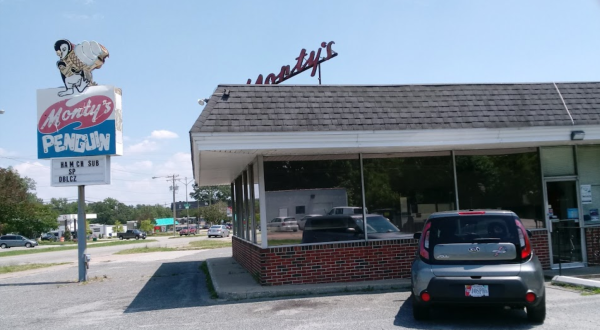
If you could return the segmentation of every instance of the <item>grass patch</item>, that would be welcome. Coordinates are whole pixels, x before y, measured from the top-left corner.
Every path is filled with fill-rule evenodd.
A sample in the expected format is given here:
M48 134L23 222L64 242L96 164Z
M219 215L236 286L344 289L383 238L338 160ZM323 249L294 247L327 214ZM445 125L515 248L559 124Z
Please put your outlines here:
M562 287L576 291L578 291L583 295L593 295L600 294L600 288L590 288L588 287L571 285L563 283L554 283L551 285Z
M0 274L1 274L24 271L29 270L43 268L49 267L66 264L71 264L69 263L48 263L46 264L34 264L16 265L4 266L0 266Z
M218 295L215 289L213 284L212 279L208 270L207 262L205 261L201 264L200 268L203 272L205 275L206 280L207 288L209 292L211 300L212 299L217 299Z
M161 247L152 247L144 246L146 247L139 248L135 248L124 250L114 253L115 254L133 254L142 253L161 252L166 252L177 251L179 250L175 248Z
M272 239L267 241L269 246L286 245L294 245L301 244L301 239L282 239L276 240Z
M232 241L230 240L211 240L207 239L205 240L193 241L189 243L191 247L195 248L206 249L213 249L218 248L231 247L232 245Z
M0 257L4 257L30 254L52 252L58 251L73 250L79 247L75 244L67 246L60 246L48 248L38 249L33 248L29 249L24 249L4 252L0 253ZM87 245L87 249L101 247L123 245L134 244L138 243L156 242L156 240L146 240L142 241L134 240L130 241L126 240L120 241L92 244Z

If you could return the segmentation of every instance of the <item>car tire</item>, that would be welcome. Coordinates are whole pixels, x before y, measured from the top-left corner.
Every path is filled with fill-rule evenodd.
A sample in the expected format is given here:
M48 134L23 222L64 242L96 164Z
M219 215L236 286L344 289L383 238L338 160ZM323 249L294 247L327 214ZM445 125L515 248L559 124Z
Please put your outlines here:
M530 322L534 323L541 324L544 322L546 315L546 310L545 295L537 306L530 306L526 307L527 311L527 317Z
M4 244L0 244L0 248L2 249L6 249L7 247L7 245L3 243Z
M123 236L119 236L119 240L123 240Z
M138 240L139 240L140 237L139 236L135 236L135 239Z
M27 248L31 248L32 246L32 244L30 243L26 243L25 246Z
M429 319L429 307L427 307L417 301L414 295L413 294L412 298L413 318L418 321L421 321Z

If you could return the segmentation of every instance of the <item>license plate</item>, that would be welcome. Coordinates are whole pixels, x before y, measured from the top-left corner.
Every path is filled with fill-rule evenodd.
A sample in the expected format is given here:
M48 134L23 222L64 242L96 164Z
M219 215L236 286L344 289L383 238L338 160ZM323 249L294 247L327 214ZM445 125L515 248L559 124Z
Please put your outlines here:
M489 296L489 289L488 285L465 285L465 296L470 297L480 297Z

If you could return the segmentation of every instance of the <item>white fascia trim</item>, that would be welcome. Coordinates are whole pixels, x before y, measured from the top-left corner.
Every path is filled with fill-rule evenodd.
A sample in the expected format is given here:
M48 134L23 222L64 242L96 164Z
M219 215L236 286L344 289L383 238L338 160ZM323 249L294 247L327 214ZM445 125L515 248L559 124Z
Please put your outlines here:
M191 133L197 151L238 151L311 149L334 148L362 148L379 147L420 148L434 147L438 149L461 149L461 146L466 147L478 146L484 149L486 145L558 145L571 143L570 136L572 130L584 130L586 139L577 143L591 142L600 143L600 125L533 127L488 129L490 128L413 130L391 131L351 131L305 132L209 133Z

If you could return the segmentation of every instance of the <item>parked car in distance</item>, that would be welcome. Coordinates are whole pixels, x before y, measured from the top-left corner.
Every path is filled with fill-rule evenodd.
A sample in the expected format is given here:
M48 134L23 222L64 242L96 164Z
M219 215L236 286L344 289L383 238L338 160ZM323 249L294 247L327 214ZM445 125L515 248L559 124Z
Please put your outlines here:
M533 252L530 238L531 232L525 229L518 216L511 211L491 210L469 210L432 213L425 223L423 233L414 233L414 238L419 240L418 253L412 265L412 293L413 315L416 320L427 319L430 315L430 309L437 306L460 305L494 306L526 309L528 320L537 323L543 323L546 315L544 278L541 264Z
M209 229L210 227L210 225L206 224L207 225L203 225L202 224L201 229Z
M42 234L40 238L42 242L43 241L51 241L55 242L58 241L58 237L51 233L45 233L47 234Z
M278 217L271 219L271 221L267 223L267 227L268 231L290 231L297 232L298 230L298 225L296 219L293 217Z
M304 229L301 244L342 241L365 240L365 234L362 217L347 215L326 215L328 216L312 217L307 219ZM401 233L398 228L391 223L388 219L380 215L370 213L367 217L367 239L383 239L410 238L412 235Z
M230 230L232 229L232 223L228 223L230 222L226 223L225 222L225 226Z
M20 235L2 235L0 238L0 248L4 249L14 247L25 247L30 248L38 246L38 241L32 240Z
M197 230L194 228L188 228L190 229L184 228L179 231L180 236L186 235L196 235Z
M305 224L307 219L312 217L323 216L320 214L307 214L302 217L302 218L297 221L298 226L300 230L304 230Z
M230 233L229 229L224 225L214 225L209 228L209 229L207 234L209 238L214 236L225 237L229 237Z
M127 239L135 238L137 240L141 239L139 238L146 239L146 233L141 231L137 229L133 229L135 230L127 230L126 232L122 233L118 233L117 235L120 240Z
M341 214L350 215L362 215L363 211L362 207L361 207L340 206L342 207L335 207L330 210L327 214L328 215L343 215ZM365 212L368 213L368 211Z

